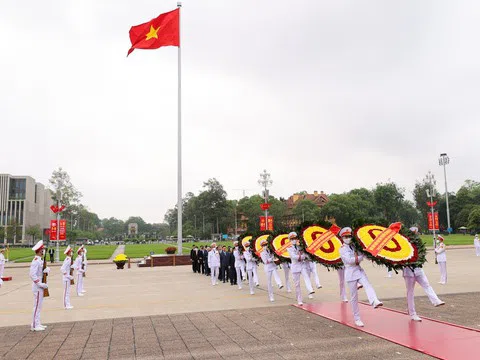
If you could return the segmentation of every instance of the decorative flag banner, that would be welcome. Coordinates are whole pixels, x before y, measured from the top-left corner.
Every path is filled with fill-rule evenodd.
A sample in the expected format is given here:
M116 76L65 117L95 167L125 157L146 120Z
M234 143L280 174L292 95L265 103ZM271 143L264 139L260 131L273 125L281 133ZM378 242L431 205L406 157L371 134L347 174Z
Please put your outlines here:
M148 22L131 27L129 34L131 43L131 47L128 52L127 57L135 49L157 49L164 46L180 46L180 8L175 9L175 10L162 14Z
M268 230L269 231L273 231L273 216L268 216L268 227L265 223L265 216L260 216L260 231L264 231Z
M438 212L434 212L433 221L432 218L432 213L430 212L427 213L428 221L428 230L439 230L439 216Z
M59 240L66 240L66 227L67 221L63 219L61 219L59 223Z
M306 251L310 254L321 264L325 266L337 268L343 265L340 255L340 250L342 243L340 239L336 235L340 229L336 225L332 225L329 230L317 225L313 225L305 228L302 232L302 236L305 246Z
M56 241L57 239L57 220L51 220L50 223L50 241Z

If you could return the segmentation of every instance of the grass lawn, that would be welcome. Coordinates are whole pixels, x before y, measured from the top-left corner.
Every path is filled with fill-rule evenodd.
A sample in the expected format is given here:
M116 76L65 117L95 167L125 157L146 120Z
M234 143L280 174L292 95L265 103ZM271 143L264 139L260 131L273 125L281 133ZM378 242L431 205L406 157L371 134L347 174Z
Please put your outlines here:
M87 256L89 260L95 260L106 259L110 258L117 246L115 245L97 245L93 246L87 246L88 255ZM31 262L34 256L34 252L29 248L14 248L10 250L9 261L22 262ZM66 247L61 245L60 250L60 260L63 261L65 257L63 253ZM47 253L47 260L49 260L49 256Z
M441 235L444 237L446 246L447 245L472 245L473 247L473 243L474 237L470 235L457 234L453 234L451 235ZM433 242L433 240L432 235L421 235L422 240L424 241L427 246L432 246Z

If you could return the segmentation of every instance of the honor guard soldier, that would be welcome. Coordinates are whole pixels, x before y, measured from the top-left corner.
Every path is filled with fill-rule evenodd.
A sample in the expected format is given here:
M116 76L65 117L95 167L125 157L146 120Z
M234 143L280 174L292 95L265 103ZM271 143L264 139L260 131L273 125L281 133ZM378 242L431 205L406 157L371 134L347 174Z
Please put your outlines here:
M76 288L77 296L84 296L85 290L83 290L83 282L84 268L83 270L84 264L83 257L84 249L83 244L77 251L77 257L74 263L74 271L75 269L77 273L77 277Z
M290 232L288 236L290 241L292 245L287 250L290 256L291 262L291 270L294 283L295 287L296 297L298 305L303 305L303 300L301 291L300 280L300 276L303 276L307 289L309 293L309 298L313 298L314 291L304 265L305 259L305 254L300 249L297 244L297 234L294 232Z
M42 258L44 255L44 246L43 241L39 241L32 249L35 253L35 256L31 263L29 274L32 281L32 289L34 300L33 312L33 316L31 326L31 331L44 331L47 326L42 325L40 319L40 315L42 307L44 295L44 289L48 289L48 285L42 282L43 274L48 274L50 270L47 266L44 270L44 261Z
M446 251L446 247L444 243L444 238L440 235L438 235L438 237L437 246L435 250L436 254L436 258L439 265L440 271L440 279L439 283L443 285L445 285L447 281L447 273L446 260L447 262L446 254L445 249Z
M474 245L476 252L476 256L480 256L480 242L479 235L477 234L475 234L474 241Z
M0 248L0 280L4 273L5 259L4 253L5 249L4 248Z
M343 242L344 243L340 249L340 255L345 267L345 280L348 285L351 297L350 300L352 307L355 324L360 327L363 327L364 325L360 318L360 312L358 304L358 293L357 284L360 283L365 289L370 304L375 308L383 305L383 303L379 301L373 288L369 282L365 272L360 266L360 262L363 260L364 256L356 251L351 243L352 237L352 231L350 227L346 227L341 230L339 234Z
M256 265L256 261L254 258L250 248L250 242L248 241L244 243L244 246L245 250L243 254L246 262L246 270L248 275L248 279L250 292L251 295L254 295L254 275L253 270Z
M320 282L317 270L316 263L311 259L310 255L306 254L305 253L306 256L304 264L308 275L308 278L310 281L312 273L317 289L323 288Z
M242 289L242 280L245 280L246 276L245 275L245 264L244 257L240 250L238 241L234 241L234 250L233 252L235 260L234 266L235 266L238 289Z
M220 263L220 256L218 251L216 247L216 243L212 243L211 245L211 249L208 254L208 262L211 272L211 279L212 285L217 285Z
M72 261L73 249L68 245L64 253L66 256L64 260L61 268L63 287L63 303L64 309L69 310L74 308L70 303L70 290L71 280L75 279L70 275L70 271L73 267Z
M267 287L268 291L269 299L272 303L274 300L274 296L272 284L272 275L279 289L283 288L280 278L277 271L277 266L275 262L275 258L268 248L268 244L267 240L262 240L260 244L264 250L261 253L261 258L264 264L264 270L267 276Z

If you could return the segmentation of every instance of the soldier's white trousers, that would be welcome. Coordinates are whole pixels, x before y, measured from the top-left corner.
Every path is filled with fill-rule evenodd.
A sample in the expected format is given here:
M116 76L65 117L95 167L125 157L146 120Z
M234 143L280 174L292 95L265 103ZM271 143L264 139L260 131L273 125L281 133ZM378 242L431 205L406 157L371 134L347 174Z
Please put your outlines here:
M311 275L313 274L314 281L317 288L321 287L321 285L318 274L316 264L315 262L310 262L307 271L309 275ZM310 279L310 276L309 277Z
M288 267L288 264L283 264L283 268L285 276L285 284L287 291L291 291L290 280L290 267Z
M211 271L211 279L212 285L215 285L217 283L219 272L219 267L217 266L212 266L214 267L210 267Z
M271 299L273 298L273 294L272 277L273 276L276 283L279 288L282 285L281 282L280 278L276 269L274 269L266 272L267 276L267 287L269 298Z
M3 275L4 273L4 266L5 266L4 264L0 264L0 279Z
M33 316L31 327L34 328L39 327L37 326L41 325L40 319L40 315L42 307L44 295L44 293L43 289L38 289L40 290L33 292L34 297Z
M447 271L446 262L438 262L440 270L440 282L442 283L446 283L447 281Z
M64 308L71 306L70 301L70 286L71 288L70 280L66 280L64 281L63 282L63 304Z
M296 273L293 273L292 271L293 283L294 281L295 290L297 301L297 303L303 303L303 301L300 284L300 278L301 274L300 272Z
M259 283L257 269L259 268L256 266L254 266L252 272L253 270L253 280L255 285Z
M379 301L373 288L369 282L366 275L362 274L361 278L357 280L347 282L349 288L350 294L350 300L353 312L354 320L360 320L360 313L358 303L358 294L357 283L359 282L364 288L369 301L370 305L373 305L374 303Z
M342 268L337 270L338 275L339 279L340 295L342 301L346 301L347 299L345 287L345 274L344 276L345 270Z
M255 285L254 280L254 275L253 270L247 270L248 275L248 279L250 292L251 294L254 293L254 289Z
M417 275L413 277L404 277L405 282L407 291L407 298L408 310L410 315L416 315L416 312L414 300L414 292L415 284L417 281L424 290L432 304L435 305L441 302L441 301L438 297L433 289L430 285L426 276L422 275Z
M83 273L78 272L77 275L76 289L77 295L81 293L83 290Z
M480 247L475 247L476 251L476 256L480 256Z
M305 285L309 294L314 292L309 274L309 273L305 267L303 267L302 270L301 274L304 279Z

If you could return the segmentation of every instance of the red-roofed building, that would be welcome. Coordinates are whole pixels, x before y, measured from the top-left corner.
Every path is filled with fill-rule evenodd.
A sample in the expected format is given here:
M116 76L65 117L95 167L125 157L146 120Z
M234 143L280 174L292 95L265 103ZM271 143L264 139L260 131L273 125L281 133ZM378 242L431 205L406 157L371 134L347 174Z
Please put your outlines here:
M291 196L286 200L287 210L289 213L294 208L299 201L305 200L309 200L313 202L319 207L323 207L329 200L326 194L322 191L319 194L319 192L315 190L313 194L295 194Z

